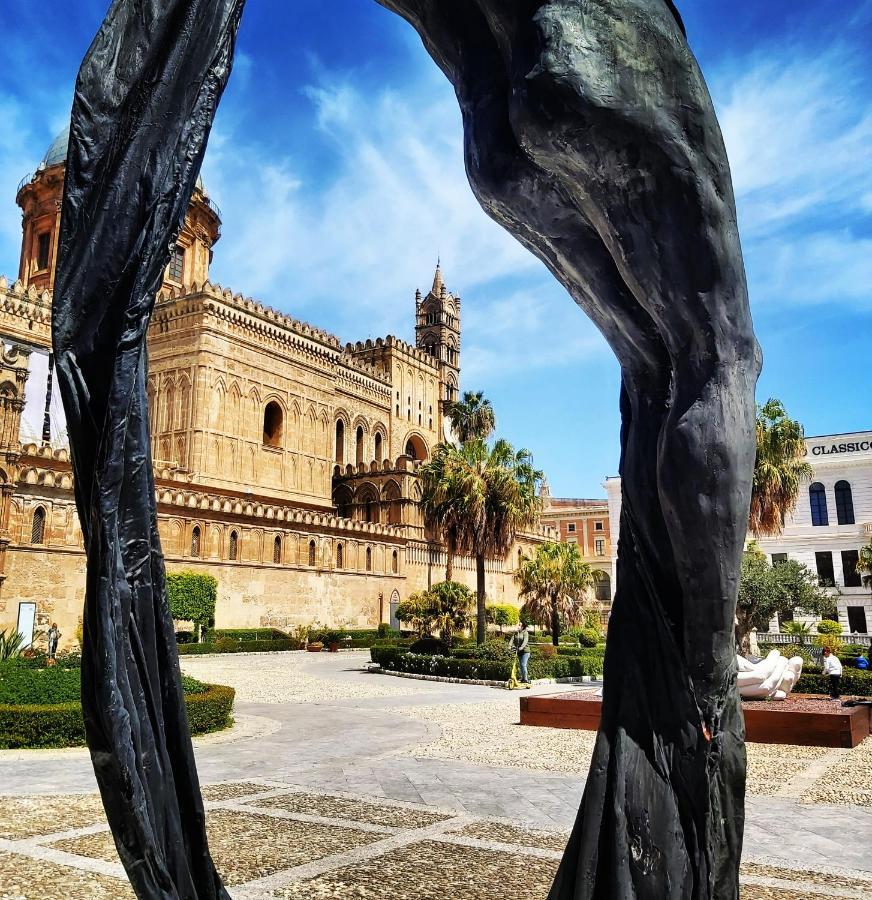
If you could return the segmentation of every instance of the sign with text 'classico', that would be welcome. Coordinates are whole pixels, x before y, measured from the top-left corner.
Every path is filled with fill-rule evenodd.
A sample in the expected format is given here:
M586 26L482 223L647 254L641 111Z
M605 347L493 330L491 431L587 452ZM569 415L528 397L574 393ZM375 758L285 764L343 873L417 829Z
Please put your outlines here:
M854 434L827 436L806 439L806 455L819 458L824 457L849 456L859 454L872 454L872 432Z

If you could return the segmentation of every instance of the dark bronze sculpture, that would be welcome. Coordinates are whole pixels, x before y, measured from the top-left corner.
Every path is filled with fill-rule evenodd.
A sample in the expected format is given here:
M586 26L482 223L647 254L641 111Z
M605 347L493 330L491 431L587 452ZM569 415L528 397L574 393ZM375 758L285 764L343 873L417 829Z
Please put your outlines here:
M377 0L409 20L455 88L464 119L467 168L474 191L487 212L541 258L608 339L621 364L623 502L617 595L610 624L602 723L579 817L550 897L554 900L593 898L737 898L743 824L745 763L742 720L736 692L733 619L754 458L754 387L761 361L752 330L729 168L711 101L672 0ZM80 74L73 115L54 326L58 373L66 404L89 566L83 696L94 763L120 853L140 897L224 896L205 846L202 809L183 712L157 536L147 432L144 337L155 291L194 184L214 110L228 73L242 0L116 0Z

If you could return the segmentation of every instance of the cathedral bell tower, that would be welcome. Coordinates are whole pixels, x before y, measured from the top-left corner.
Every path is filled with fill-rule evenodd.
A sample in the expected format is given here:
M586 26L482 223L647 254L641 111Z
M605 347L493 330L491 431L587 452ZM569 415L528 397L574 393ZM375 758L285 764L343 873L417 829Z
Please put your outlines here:
M440 398L444 404L455 401L458 397L460 378L461 317L461 299L451 294L444 284L441 268L441 264L437 264L432 289L424 298L419 290L416 294L416 347L440 361Z

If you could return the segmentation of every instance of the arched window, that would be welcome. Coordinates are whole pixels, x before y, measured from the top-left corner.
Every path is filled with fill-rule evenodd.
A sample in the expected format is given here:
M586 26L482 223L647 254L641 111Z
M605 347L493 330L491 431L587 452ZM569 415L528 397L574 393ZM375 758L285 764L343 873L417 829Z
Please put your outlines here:
M44 507L40 506L34 510L32 519L31 544L35 544L40 545L44 543L45 535L45 531L46 511Z
M277 535L274 540L273 553L273 564L280 564L282 560L282 541L281 537Z
M814 526L829 526L826 493L824 485L818 481L809 486L809 494L812 524Z
M201 531L199 526L194 526L191 535L191 557L199 557L201 548Z
M838 524L843 525L851 525L855 524L855 519L852 494L852 489L850 483L844 480L840 480L835 485L834 489Z
M230 560L234 561L238 559L238 532L234 530L231 532L229 540L229 551L228 555Z
M344 565L344 550L343 546L340 542L336 549L336 569L342 569Z
M271 401L266 406L264 410L263 423L263 444L267 446L278 448L282 445L283 422L283 412L281 406L275 401Z
M356 462L358 465L364 462L364 431L362 426L358 426L356 433Z
M344 422L340 419L336 421L335 436L335 462L343 466L345 457L344 446L345 441Z
M310 567L314 567L316 564L316 543L313 539L309 544L308 553L308 563Z
M398 558L398 553L395 549L392 554L392 574L398 574L399 567Z
M365 561L366 559L366 571L372 571L372 550L369 546L366 549Z
M383 439L381 433L376 433L374 441L374 448L375 452L374 457L377 462L381 463L383 459Z

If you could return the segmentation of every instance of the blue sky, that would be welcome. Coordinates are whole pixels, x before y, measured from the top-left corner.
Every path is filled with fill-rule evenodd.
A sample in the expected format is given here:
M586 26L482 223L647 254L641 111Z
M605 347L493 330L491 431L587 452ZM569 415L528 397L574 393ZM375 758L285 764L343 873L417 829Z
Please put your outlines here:
M618 469L618 367L607 345L542 266L481 212L470 192L463 172L460 120L452 92L407 25L369 0L249 0L240 35L237 65L216 122L203 173L208 190L224 211L224 236L215 253L214 280L353 340L390 333L412 337L414 289L428 289L438 253L450 288L464 297L463 387L484 390L495 405L502 435L531 449L559 496L603 496L602 480ZM758 397L779 396L810 434L872 429L869 399L872 325L872 0L678 0L718 109L732 164L756 327L766 356ZM0 67L0 272L17 273L21 218L13 200L17 183L36 164L68 115L76 69L106 9L106 0L1 0L0 15L5 57Z

